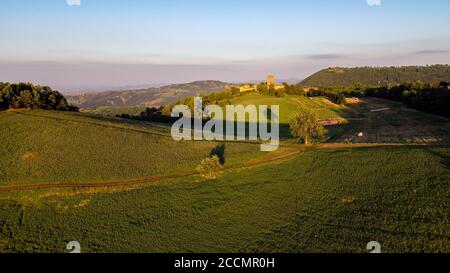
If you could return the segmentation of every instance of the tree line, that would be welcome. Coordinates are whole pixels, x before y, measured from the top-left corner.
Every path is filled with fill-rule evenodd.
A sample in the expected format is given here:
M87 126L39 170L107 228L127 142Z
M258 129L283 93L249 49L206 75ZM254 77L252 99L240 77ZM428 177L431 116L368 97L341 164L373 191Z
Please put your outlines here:
M194 110L194 97L188 97L183 99L182 99L173 104L169 104L161 107L151 107L142 112L138 115L133 115L125 114L117 115L117 117L129 119L148 121L158 122L171 124L180 118L172 118L171 116L172 110L175 105L185 105L189 107L193 114ZM210 105L218 105L224 107L231 104L231 100L241 95L239 88L233 87L225 91L219 92L215 92L208 95L201 93L198 96L202 97L203 107Z
M64 111L78 111L78 108L69 104L65 98L60 92L52 90L50 87L44 86L34 85L30 83L6 83L0 82L0 109L19 109L23 108L34 109L40 109Z

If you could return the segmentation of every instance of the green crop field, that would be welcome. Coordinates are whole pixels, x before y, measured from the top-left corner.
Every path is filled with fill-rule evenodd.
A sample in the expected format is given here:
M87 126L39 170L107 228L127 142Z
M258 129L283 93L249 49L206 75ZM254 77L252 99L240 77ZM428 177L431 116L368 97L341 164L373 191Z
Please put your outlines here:
M345 106L337 105L322 97L318 97L310 98L302 96L288 96L281 98L276 98L272 96L268 96L259 94L247 94L243 96L235 98L230 102L234 105L254 105L258 106L265 105L269 107L273 105L279 105L280 109L280 115L279 119L280 125L280 134L282 138L291 138L291 135L289 125L290 120L295 116L299 108L301 108L313 111L319 117L317 118L325 120L332 119L338 119L344 121L348 110ZM331 136L335 135L335 131L339 131L338 128L331 128L330 133Z
M321 97L309 98L302 96L288 96L281 98L275 98L270 96L266 96L258 94L249 94L236 98L232 100L232 104L237 105L241 104L245 106L251 104L258 106L261 105L280 105L280 123L287 124L295 115L299 107L311 110L317 114L319 118L323 119L340 118L345 109L344 107L334 104Z
M208 156L212 149L219 143L209 142L175 142L170 135L170 128L162 125L82 114L45 111L19 111L15 112L0 112L0 136L2 140L0 144L0 185L12 184L64 182L71 183L104 181L139 178L185 170L194 170L201 160ZM230 164L238 162L242 159L260 155L259 145L230 143L226 145L227 159L226 163Z
M335 150L309 151L291 160L268 166L227 172L222 178L207 182L197 178L181 179L170 182L158 183L146 188L113 193L82 194L76 195L53 194L41 199L38 205L21 204L19 196L13 197L9 194L1 194L0 229L0 251L64 252L66 243L73 240L79 241L84 252L312 252L365 252L366 243L373 240L381 242L384 252L449 252L450 230L448 208L450 172L449 168L450 148L378 148L374 149ZM37 196L40 192L26 193Z

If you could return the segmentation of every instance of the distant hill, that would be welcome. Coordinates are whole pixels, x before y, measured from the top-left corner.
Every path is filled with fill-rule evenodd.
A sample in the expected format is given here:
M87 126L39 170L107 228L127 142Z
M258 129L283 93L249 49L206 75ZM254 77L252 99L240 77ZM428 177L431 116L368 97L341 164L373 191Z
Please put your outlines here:
M68 96L68 102L81 108L90 108L110 106L156 106L156 107L176 102L181 99L203 93L207 94L221 90L233 84L217 81L197 81L191 83L170 85L157 88L136 89L121 91L110 91L95 93L90 93L73 96Z
M416 82L414 81L433 82L446 81L450 80L450 65L434 65L432 66L416 66L394 67L370 67L348 68L342 68L338 67L325 69L314 74L299 83L299 85L314 87L323 86L321 87L338 86L347 86L359 84L362 85L369 85L384 86L400 84L407 81Z

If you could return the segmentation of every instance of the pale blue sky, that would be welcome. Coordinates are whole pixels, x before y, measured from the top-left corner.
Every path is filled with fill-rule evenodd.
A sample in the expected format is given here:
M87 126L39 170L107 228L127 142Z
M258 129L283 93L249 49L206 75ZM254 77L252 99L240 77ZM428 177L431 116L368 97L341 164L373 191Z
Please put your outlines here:
M369 6L366 0L223 0L81 0L81 6L69 6L65 0L1 0L0 5L0 81L30 81L42 84L48 84L65 90L159 83L183 82L193 80L214 79L228 81L241 81L261 79L268 73L274 73L280 78L302 78L320 68L331 66L398 65L450 63L450 0L381 0L381 6Z

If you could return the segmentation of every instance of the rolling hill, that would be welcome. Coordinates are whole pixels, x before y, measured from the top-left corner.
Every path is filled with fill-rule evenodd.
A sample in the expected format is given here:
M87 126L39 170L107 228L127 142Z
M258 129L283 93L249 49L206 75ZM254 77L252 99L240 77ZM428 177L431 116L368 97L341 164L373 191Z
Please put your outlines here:
M324 69L312 75L299 83L299 85L313 87L348 86L360 85L367 86L385 86L401 84L408 81L411 82L419 81L428 82L437 82L450 80L450 65L434 65L432 66L415 66L393 67L368 67L346 68L339 67Z
M221 90L233 84L217 81L197 81L192 83L169 85L158 88L138 89L119 91L109 91L97 93L90 93L74 96L68 96L67 98L69 103L81 108L90 108L110 106L120 107L127 106L140 106L157 107L175 102L183 98L196 95L202 92L206 94Z

